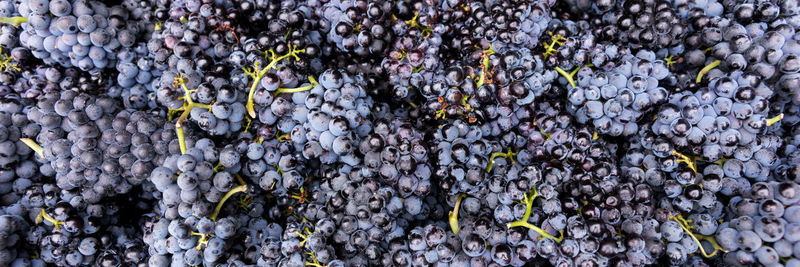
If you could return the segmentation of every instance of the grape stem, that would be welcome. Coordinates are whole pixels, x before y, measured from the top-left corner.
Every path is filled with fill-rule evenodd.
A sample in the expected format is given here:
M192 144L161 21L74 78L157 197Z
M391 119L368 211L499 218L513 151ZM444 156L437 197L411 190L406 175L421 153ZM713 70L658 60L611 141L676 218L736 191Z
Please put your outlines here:
M449 105L447 105L449 104L444 102L444 98L440 96L440 97L437 98L437 102L441 103L442 105L441 109L435 111L435 118L438 119L446 119L446 110Z
M188 117L190 113L193 108L197 108L210 109L210 105L198 103L194 102L191 98L191 93L197 90L192 90L188 89L185 83L185 80L182 74L178 74L174 82L173 86L179 86L184 93L184 96L180 97L184 100L183 106L180 108L172 111L183 111L179 117L176 121L175 125L181 151L182 154L184 154L187 148L186 147L184 133L182 126L182 122Z
M237 43L237 44L241 42L240 41L236 33L235 28L229 25L224 25L216 28L215 31L221 31L228 30L231 32L235 39ZM291 31L287 31L287 34L292 31L290 30Z
M185 154L186 149L185 140L184 131L182 127L176 127L176 134L178 138L181 154Z
M467 195L463 193L459 194L457 199L453 210L449 212L449 222L451 229L454 234L458 234L459 230L458 215L461 202L465 196Z
M720 251L727 253L728 251L724 249L716 242L715 238L692 233L690 229L695 228L690 225L691 221L683 218L681 214L676 215L678 216L670 215L669 218L676 221L679 225L698 245L701 252L704 257L709 258L714 256ZM705 249L701 243L700 239L706 240L713 245L714 249L713 253L708 254ZM701 236L699 240L697 236Z
M507 228L518 227L525 227L531 229L540 234L540 238L548 238L552 239L558 243L562 242L563 236L563 230L558 232L560 232L562 237L556 237L548 233L542 229L529 223L528 221L530 217L534 200L538 196L538 192L534 186L531 193L531 195L529 198L528 194L524 194L523 202L526 206L526 210L524 215L522 219L518 221L512 222L507 224Z
M538 127L536 122L534 119L533 124L535 126L537 126L539 133L540 133L545 137L545 141L550 140L551 138L551 134L544 131L543 130L541 127Z
M224 166L220 163L222 162L218 162L214 167L213 169L214 173L218 173L219 171L224 170Z
M217 217L225 202L233 195L240 192L246 192L248 189L247 185L240 185L236 187L227 192L216 206L213 213L211 214L210 219L215 220L216 220Z
M204 234L196 232L191 232L191 235L198 236L200 236L200 239L198 240L198 244L195 248L197 249L195 250L200 250L204 247L202 246L207 246L207 245L209 241L209 237L213 236L214 235L210 233L208 234Z
M19 24L28 22L28 20L26 17L18 16L16 17L0 17L0 23L14 25L12 26L17 27L20 25Z
M26 138L20 138L19 140L21 141L29 147L38 155L42 158L44 158L43 149L43 148L34 141L32 139Z
M315 86L319 85L319 84L313 76L309 76L308 78L310 84L301 87L293 88L279 88L274 94L275 97L279 94L284 93L292 93L301 92L313 89Z
M513 152L509 147L505 153L501 152L495 152L490 155L489 163L486 168L486 172L490 172L494 165L496 156L497 157L502 157L510 159L513 165L514 161L514 157L519 153L517 152Z
M583 66L577 67L572 71L568 73L563 69L559 67L555 67L555 70L560 74L567 79L568 83L573 87L577 87L575 80L574 82L574 77L580 69L584 68L585 67L591 67L594 65L590 64L588 64Z
M712 69L720 65L721 61L720 60L716 60L711 63L707 65L703 68L701 70L698 74L696 79L696 83L700 83L702 79L702 77L706 74Z
M697 173L697 168L696 161L693 159L676 151L677 150L673 150L671 155L675 155L678 157L677 162L683 162L687 164L689 168L693 170L696 175Z
M665 63L667 67L672 68L675 63L678 63L682 61L682 59L678 58L679 59L675 59L675 55L670 54L669 56L664 58Z
M239 206L243 209L247 209L254 201L254 198L248 194L245 194L245 195L239 198L238 202Z
M7 71L11 69L19 71L20 69L17 65L16 63L12 62L14 60L13 57L5 54L2 54L2 47L0 47L0 71Z
M284 142L291 141L291 135L290 133L286 133L277 136L276 139L279 142Z
M307 202L306 195L307 195L306 192L303 187L300 187L299 193L290 193L289 195L290 197L299 201L297 202L301 204Z
M768 127L771 126L780 121L784 118L784 114L782 113L774 117L770 118L766 120L766 124Z
M314 252L312 251L308 251L310 252L306 252L305 254L311 257L311 261L305 261L305 265L307 266L320 267L325 267L328 265L324 265L319 262Z
M418 28L420 30L423 38L427 38L430 34L432 32L432 28L428 27L424 27L418 23L419 12L414 12L414 17L404 22L407 26L414 28Z
M48 221L49 222L54 225L54 230L58 230L62 227L60 226L65 224L63 222L53 218L46 214L45 210L41 209L37 217L36 218L36 224L40 223L44 220Z
M239 174L233 174L232 176L235 178L240 185L246 185L246 184Z
M549 56L554 55L557 50L555 45L561 46L566 39L565 37L559 34L555 34L555 36L552 32L548 32L548 33L551 37L551 42L549 45L547 42L543 42L542 44L545 49L545 54L544 52L545 58Z
M293 232L303 240L300 243L301 248L307 242L308 238L308 236L313 232L308 229L309 228L304 228L306 234L302 234L300 231L295 231Z
M468 104L468 103L470 96L468 95L464 95L462 98L461 105L466 109L464 110L468 111L468 112L472 110L472 108L470 104Z
M488 71L489 59L492 54L496 54L492 47L489 43L489 48L485 50L482 51L481 71L481 75L477 83L477 87L481 87L483 85L487 82L487 78L486 78ZM491 81L488 82L491 83Z
M298 55L300 53L305 53L305 49L297 49L297 46L292 45L288 45L289 50L286 54L279 56L275 53L273 49L264 52L265 57L271 61L267 66L260 68L260 63L257 61L253 63L253 67L244 67L242 68L246 75L253 79L248 95L248 101L247 99L246 109L251 118L256 118L256 113L254 109L254 93L259 84L261 79L265 76L268 71L277 68L277 64L282 60L291 56L298 60L300 59Z

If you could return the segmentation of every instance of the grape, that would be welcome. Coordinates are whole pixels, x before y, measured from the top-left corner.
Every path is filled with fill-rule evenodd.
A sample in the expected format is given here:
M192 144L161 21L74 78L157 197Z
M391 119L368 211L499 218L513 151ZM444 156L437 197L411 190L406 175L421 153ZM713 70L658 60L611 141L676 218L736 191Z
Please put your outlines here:
M797 23L800 7L792 1L730 3L722 1L441 1L123 1L116 3L55 0L0 1L4 25L0 34L0 246L0 266L152 265L312 266L481 266L776 265L794 265L800 252L799 134L800 110Z

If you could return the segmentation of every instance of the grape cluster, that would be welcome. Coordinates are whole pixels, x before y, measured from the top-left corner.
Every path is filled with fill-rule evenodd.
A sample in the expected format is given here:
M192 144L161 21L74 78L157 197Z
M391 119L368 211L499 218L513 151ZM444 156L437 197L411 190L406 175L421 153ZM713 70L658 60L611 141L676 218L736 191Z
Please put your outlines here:
M389 0L274 1L262 0L123 0L109 3L89 0L0 0L0 242L0 266L647 266L792 266L800 264L800 110L800 6L795 1L539 0Z
M668 78L669 70L663 61L654 59L656 54L644 52L636 56L628 55L622 57L623 63L607 72L601 71L593 72L577 70L577 82L571 82L577 86L569 89L568 94L570 106L566 108L582 123L591 123L599 133L615 136L629 136L637 133L639 129L638 122L644 114L650 113L652 108L664 104L670 96L670 91L661 86L661 80Z
M122 6L109 7L99 2L85 1L78 1L72 2L64 0L53 1L39 0L18 2L17 10L20 15L26 19L26 23L21 24L22 30L19 34L19 43L31 50L32 55L51 65L59 64L65 67L75 66L85 71L100 70L115 64L116 55L120 48L130 47L136 43L138 30L133 23L130 28L126 22L129 14Z
M23 103L17 100L11 99L3 99L0 103L0 125L2 125L2 130L0 130L0 163L0 189L4 196L1 201L4 205L8 205L12 204L18 200L24 188L31 184L33 179L38 178L39 168L39 163L35 160L33 151L28 148L20 139L35 137L40 130L38 126L30 122L23 112Z
M335 1L326 3L320 10L324 13L319 15L324 18L322 28L327 29L327 39L335 45L335 49L352 53L360 56L377 55L384 55L390 46L393 32L391 30L392 2L366 1L362 0L349 3L345 1Z
M153 166L160 164L166 151L171 133L159 128L165 123L162 118L140 111L120 111L118 102L114 99L102 96L98 97L69 90L42 95L37 106L31 108L27 114L29 119L42 129L30 142L34 142L36 152L46 166L42 168L43 175L54 176L56 184L63 190L79 189L84 201L95 203L101 201L103 197L126 193L147 179Z
M2 247L0 250L0 254L4 255L0 260L3 265L9 266L13 263L17 264L23 262L23 260L18 261L11 255L17 255L16 247L18 243L22 243L24 239L24 236L27 231L29 226L25 219L19 216L5 214L0 216L0 232L5 237L3 241Z

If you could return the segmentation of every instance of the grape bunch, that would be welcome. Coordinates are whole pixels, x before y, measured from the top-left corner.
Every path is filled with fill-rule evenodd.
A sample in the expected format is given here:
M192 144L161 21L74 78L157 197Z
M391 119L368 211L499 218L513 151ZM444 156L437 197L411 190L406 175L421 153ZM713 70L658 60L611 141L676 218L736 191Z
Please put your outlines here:
M172 136L163 130L164 119L142 111L120 111L119 102L111 98L102 96L98 97L70 90L52 92L39 97L38 105L27 112L28 119L41 129L37 135L22 140L33 148L42 164L42 175L53 176L58 187L64 190L78 190L84 201L94 203L101 202L103 197L127 193L150 176L150 171L164 159L169 141Z
M568 93L570 106L566 108L577 118L578 122L592 125L597 132L613 136L629 136L638 132L639 128L638 122L644 114L650 113L653 107L662 105L670 96L670 91L661 86L661 81L667 78L669 71L665 63L660 60L655 60L654 53L640 53L635 57L631 55L623 56L624 63L607 72L599 70L595 72L590 70L577 72L577 82L571 82L577 86L569 89Z
M794 266L800 264L800 101L800 5L790 0L599 0L484 0L328 0L125 0L106 2L87 0L0 0L0 266L518 266Z
M33 1L20 1L16 7L20 15L27 22L21 24L23 31L19 33L19 43L31 50L32 55L46 63L52 65L59 64L65 67L74 66L84 71L97 71L115 65L116 53L122 48L131 47L137 40L138 29L135 24L126 24L129 15L126 9L120 6L109 7L99 2L89 1L72 1L61 0L55 1L35 0Z

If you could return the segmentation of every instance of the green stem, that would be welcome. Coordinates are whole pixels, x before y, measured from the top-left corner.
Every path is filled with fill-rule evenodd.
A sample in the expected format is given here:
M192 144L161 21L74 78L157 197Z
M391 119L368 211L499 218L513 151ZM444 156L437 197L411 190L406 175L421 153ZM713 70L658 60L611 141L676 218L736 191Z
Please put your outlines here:
M217 217L225 202L233 195L240 192L245 192L248 190L247 185L240 185L236 187L227 192L222 198L216 206L213 213L212 213L210 217L212 220L216 220Z
M318 260L314 252L312 251L308 252L305 254L308 255L311 257L312 261L305 261L305 265L307 266L320 267L326 267L326 265L322 265Z
M556 67L555 70L564 77L566 78L569 83L572 87L577 87L575 80L574 82L574 77L580 69L584 68L585 67L591 67L594 65L590 64L588 64L583 66L577 67L572 71L568 73L560 67Z
M665 64L666 66L671 68L676 62L677 64L677 60L675 60L675 55L670 54L668 57L664 58Z
M447 116L446 110L448 106L448 104L447 103L443 103L441 109L436 111L435 114L435 118L438 119L446 119L446 114Z
M44 158L43 149L43 148L34 141L32 139L26 138L20 138L19 140L21 141L33 150L38 155L42 158Z
M512 222L507 224L507 228L520 227L525 227L531 229L540 234L541 237L545 238L549 238L554 240L558 243L562 242L563 236L563 232L562 232L562 237L556 237L548 233L539 227L533 225L528 222L532 211L532 206L535 199L538 195L538 193L535 188L532 191L532 196L528 197L526 193L524 196L524 202L526 206L526 210L524 215L522 219L518 221Z
M419 12L415 12L415 14L413 18L409 20L405 21L405 22L409 27L416 28L420 29L423 37L427 37L426 34L428 34L433 30L429 27L421 27L423 26L418 23Z
M224 170L224 166L220 163L222 162L219 162L214 166L213 171L214 173L218 173L219 171Z
M201 108L209 110L210 106L206 104L196 103L191 98L191 93L193 90L188 89L182 76L179 74L175 79L175 81L179 86L184 93L183 97L184 101L183 107L182 107L177 110L182 110L182 113L176 121L175 125L181 151L182 154L184 154L186 150L185 139L183 130L182 126L182 122L188 117L190 113L193 108Z
M233 176L241 186L246 185L246 184L242 178L239 174L233 174Z
M300 243L301 248L304 245L308 238L308 234L305 235L303 234L299 231L295 231L294 233L303 239L302 240Z
M555 34L555 36L552 32L548 32L548 33L551 37L551 42L549 45L547 42L543 42L542 44L545 49L545 54L544 52L545 57L549 56L554 55L557 50L555 47L557 45L561 46L566 39L566 38L559 34Z
M512 152L510 148L508 148L506 153L500 152L495 152L490 155L489 163L486 168L486 172L491 172L491 168L492 169L495 162L495 158L498 157L502 157L511 159L513 165L514 159L512 158L518 154L518 152Z
M40 223L44 220L48 221L49 222L54 225L54 230L59 230L60 226L64 224L64 222L55 219L46 214L45 210L41 209L37 217L36 218L36 223Z
M567 79L568 83L573 87L577 87L572 75L568 74L566 71L559 67L555 67L555 70L560 74Z
M28 22L28 19L25 17L17 16L19 17L0 17L0 23L6 24L10 24L16 27L20 25L19 24Z
M698 245L701 252L704 257L708 258L712 257L718 253L719 251L728 252L728 251L724 249L718 244L714 238L710 237L703 237L703 239L709 241L712 245L714 247L714 251L712 253L708 254L705 250L699 239L696 236L696 235L689 230L688 221L684 219L680 214L677 216L670 215L669 218L675 220L679 225Z
M20 69L17 64L13 62L14 58L11 56L4 54L2 54L2 47L0 47L0 70L3 71L7 71L11 69L19 71Z
M305 86L293 88L279 88L274 94L276 97L278 94L285 93L292 93L301 92L313 89L315 86L319 84L313 76L308 77L310 84Z
M270 63L263 68L259 68L259 64L257 60L252 68L243 67L245 74L253 79L248 95L248 100L246 104L246 109L251 118L256 118L256 113L254 109L254 99L253 99L255 91L260 81L269 70L275 69L280 61L291 56L298 60L299 60L298 53L304 53L306 49L298 49L294 46L290 44L289 50L286 54L279 56L275 54L274 50L270 49L264 53L266 58L270 59Z
M459 230L458 215L460 206L462 199L467 195L462 193L458 197L453 210L449 212L449 222L451 229L454 234L458 234Z
M291 141L291 135L290 133L286 133L277 136L276 139L278 142L282 142Z
M782 113L774 117L767 119L767 126L771 126L773 125L784 118L784 114Z
M179 122L176 126L176 133L178 138L180 150L181 150L181 154L185 154L186 150L186 147L184 133L183 129L180 123Z
M290 198L295 199L301 204L306 202L307 201L306 197L306 193L303 187L301 187L299 191L301 192L297 193L290 193L289 196Z
M489 60L489 56L495 53L493 49L490 44L488 49L484 50L483 51L481 66L482 70L480 78L476 85L480 87L485 84L486 80L486 76L488 71Z
M690 169L692 169L697 175L697 165L695 160L676 151L677 150L672 150L672 155L676 155L678 157L677 162L683 162L687 164Z
M700 83L702 79L702 77L706 74L712 69L720 65L721 61L720 60L716 60L711 63L707 65L703 68L701 70L698 74L696 79L696 83Z
M191 235L198 236L200 236L200 239L198 240L198 244L195 248L200 251L203 247L203 246L207 246L207 245L209 241L209 237L213 236L213 234L203 234L196 232L191 232Z

